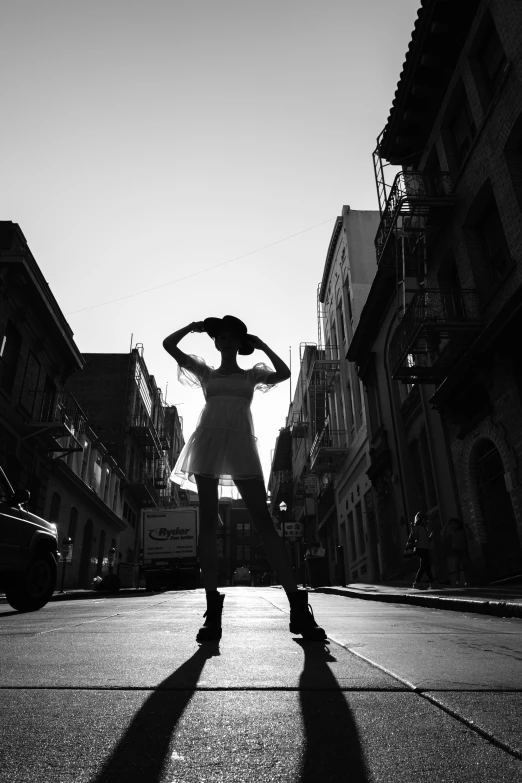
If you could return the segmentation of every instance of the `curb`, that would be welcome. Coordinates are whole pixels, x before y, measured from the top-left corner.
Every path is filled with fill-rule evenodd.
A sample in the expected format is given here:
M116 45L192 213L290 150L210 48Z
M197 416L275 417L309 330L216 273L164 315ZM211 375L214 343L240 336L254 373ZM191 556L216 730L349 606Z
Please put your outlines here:
M522 605L501 601L476 601L454 598L446 598L438 596L400 594L380 594L376 593L364 594L357 591L332 587L318 587L312 592L339 595L345 597L399 604L415 605L452 611L468 612L507 618L522 618Z
M72 591L63 593L55 592L49 600L49 602L72 600L83 600L97 598L97 599L106 598L148 596L153 595L154 591L147 591L143 588L139 589L125 589L113 592L95 590L91 591ZM4 605L8 604L7 600L4 595L0 595L0 605Z

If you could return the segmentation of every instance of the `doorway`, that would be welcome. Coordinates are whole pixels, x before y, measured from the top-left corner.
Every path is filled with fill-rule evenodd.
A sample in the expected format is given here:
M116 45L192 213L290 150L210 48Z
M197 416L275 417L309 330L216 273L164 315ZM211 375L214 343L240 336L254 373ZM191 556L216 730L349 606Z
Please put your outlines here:
M491 440L483 439L478 442L474 452L479 503L485 528L487 544L485 554L487 567L492 579L498 579L522 572L522 550L510 496L506 488L504 466L499 451Z

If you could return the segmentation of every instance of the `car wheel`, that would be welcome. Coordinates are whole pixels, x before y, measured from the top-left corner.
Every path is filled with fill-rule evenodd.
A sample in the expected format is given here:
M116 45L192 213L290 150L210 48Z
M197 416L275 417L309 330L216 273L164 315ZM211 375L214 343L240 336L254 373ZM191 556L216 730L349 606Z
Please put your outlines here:
M18 611L33 611L42 608L49 600L54 592L57 576L57 564L51 552L40 552L35 555L26 571L16 575L12 582L6 589L6 597L9 604Z

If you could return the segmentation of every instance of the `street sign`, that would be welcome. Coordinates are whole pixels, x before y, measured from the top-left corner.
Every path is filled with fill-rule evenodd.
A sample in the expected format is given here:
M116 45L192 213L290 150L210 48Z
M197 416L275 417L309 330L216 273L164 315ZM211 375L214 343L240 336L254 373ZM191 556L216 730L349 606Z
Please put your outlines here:
M285 532L285 536L296 539L302 537L304 533L303 526L302 522L284 522Z

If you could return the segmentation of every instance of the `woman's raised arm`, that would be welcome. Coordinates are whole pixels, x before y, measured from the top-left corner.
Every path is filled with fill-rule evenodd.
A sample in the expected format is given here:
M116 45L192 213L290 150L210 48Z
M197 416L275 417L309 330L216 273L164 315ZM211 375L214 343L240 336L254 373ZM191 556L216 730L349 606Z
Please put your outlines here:
M250 334L250 343L255 348L264 351L271 361L272 361L275 371L274 373L270 375L270 383L277 383L288 380L291 376L291 371L284 361L263 342L256 336Z
M191 332L201 332L205 331L203 321L194 322L174 332L165 338L163 342L163 346L168 353L181 365L187 364L187 354L180 350L177 346L181 339Z

